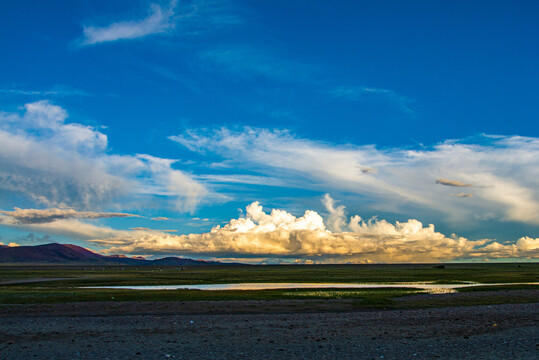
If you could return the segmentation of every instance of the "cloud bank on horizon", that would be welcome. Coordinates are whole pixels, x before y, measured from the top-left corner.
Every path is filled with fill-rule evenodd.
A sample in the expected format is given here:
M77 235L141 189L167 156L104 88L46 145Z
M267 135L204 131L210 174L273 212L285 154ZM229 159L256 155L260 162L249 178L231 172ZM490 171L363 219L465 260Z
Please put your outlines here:
M422 223L414 219L393 224L375 219L365 220L356 215L346 219L343 205L335 207L334 200L326 193L323 202L329 214L326 225L323 218L315 211L308 210L299 218L283 210L273 209L268 215L257 201L246 207L245 217L230 220L225 226L215 226L209 233L182 235L175 235L154 233L130 238L91 239L100 245L111 246L105 253L144 253L150 251L169 252L178 252L184 254L206 254L216 256L231 255L244 261L249 260L248 256L300 258L318 262L386 262L390 263L407 262L429 262L481 258L538 258L539 238L522 237L514 243L504 244L486 239L472 241L454 234L448 237L436 231L433 224L424 227Z
M539 258L539 238L523 237L512 243L502 243L488 239L472 241L454 234L447 236L435 231L434 225L425 226L416 219L391 224L385 220L372 219L364 220L358 214L347 219L344 205L337 206L332 198L327 193L322 201L328 213L326 221L316 211L308 210L301 216L297 217L284 210L274 209L268 214L257 201L246 207L245 216L233 219L223 226L216 225L207 233L180 235L170 234L171 230L154 230L147 228L134 228L128 231L86 224L72 218L79 217L97 218L117 216L124 217L130 214L83 213L42 210L3 212L4 218L0 217L0 225L23 226L32 231L48 231L58 234L81 236L105 248L100 251L106 254L117 253L135 254L164 253L205 255L218 258L225 257L252 263L252 258L277 259L285 262L310 261L322 263L348 262L357 263L384 262L388 263L409 262L433 262L459 260L502 258L506 259ZM59 213L58 217L51 217L49 213Z

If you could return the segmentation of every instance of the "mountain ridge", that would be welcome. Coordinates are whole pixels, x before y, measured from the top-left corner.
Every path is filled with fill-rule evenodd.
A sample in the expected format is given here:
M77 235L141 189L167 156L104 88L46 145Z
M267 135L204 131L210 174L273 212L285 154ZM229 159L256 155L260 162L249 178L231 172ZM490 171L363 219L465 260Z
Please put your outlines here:
M71 264L82 264L86 265L90 264L101 265L171 265L175 266L192 265L228 265L232 263L222 263L218 261L195 260L187 258L173 257L166 257L153 260L149 260L142 257L129 257L125 255L115 255L107 256L98 254L83 247L71 244L50 243L41 245L29 246L15 246L17 247L4 246L0 247L0 264L56 264L60 265ZM237 262L231 264L239 265Z

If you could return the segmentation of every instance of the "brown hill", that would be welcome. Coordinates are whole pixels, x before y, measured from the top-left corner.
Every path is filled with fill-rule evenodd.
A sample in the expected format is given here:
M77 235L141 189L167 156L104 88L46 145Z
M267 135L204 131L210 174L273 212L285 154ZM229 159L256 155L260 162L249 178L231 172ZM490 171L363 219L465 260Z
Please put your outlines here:
M195 260L185 258L173 257L169 257L153 260L147 260L142 257L135 257L133 258L122 255L102 256L82 247L70 244L65 244L51 243L47 244L34 246L19 246L15 247L3 246L0 247L0 263L20 263L43 264L83 264L124 265L172 265L176 266L191 265L217 265L222 263L213 261Z
M0 262L15 263L19 262L40 263L61 263L78 261L87 262L96 262L101 260L105 257L78 246L69 244L62 244L53 243L34 246L25 246L9 247L0 249Z

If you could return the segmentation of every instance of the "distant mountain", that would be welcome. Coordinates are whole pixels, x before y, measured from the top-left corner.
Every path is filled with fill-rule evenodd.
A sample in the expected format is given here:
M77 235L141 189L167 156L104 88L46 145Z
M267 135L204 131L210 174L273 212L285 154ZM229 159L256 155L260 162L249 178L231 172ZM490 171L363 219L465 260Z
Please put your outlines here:
M76 261L97 262L102 260L103 256L92 252L84 248L74 245L65 245L54 243L49 244L32 246L22 246L2 248L0 250L0 262L10 262L53 263L72 262Z
M202 263L205 265L222 265L223 263L216 261L193 260L193 259L173 257L166 257L151 261L153 265L171 265L175 266L192 265L199 265Z
M129 257L125 255L121 254L117 254L113 255L110 255L107 257L112 258L129 259L146 260L145 258L141 256L137 256Z
M132 258L122 255L102 256L82 247L70 244L64 244L53 243L44 245L30 246L20 246L14 247L4 246L0 246L0 263L56 264L82 264L86 265L90 264L101 265L163 265L181 266L188 265L224 265L220 262L188 259L187 258L169 257L153 260L147 260L142 257L136 257Z

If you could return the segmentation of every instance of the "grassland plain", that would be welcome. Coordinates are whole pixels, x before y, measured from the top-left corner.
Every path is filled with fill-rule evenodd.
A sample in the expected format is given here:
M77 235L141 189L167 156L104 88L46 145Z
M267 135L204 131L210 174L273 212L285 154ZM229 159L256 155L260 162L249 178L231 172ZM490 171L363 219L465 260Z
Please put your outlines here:
M0 359L174 359L328 359L333 358L360 359L497 359L501 358L530 359L537 353L537 304L539 300L539 286L516 284L538 282L539 263L515 264L446 264L443 269L430 265L229 266L155 267L0 266ZM408 288L350 289L286 289L242 291L164 290L141 290L82 288L88 286L159 285L285 282L340 283L418 282L459 283L471 281L486 284L505 284L464 288L455 293L431 294Z
M0 304L64 303L68 302L107 301L117 302L130 301L209 301L242 300L299 300L342 299L352 303L354 308L437 306L433 299L444 299L440 306L538 302L539 289L538 285L511 285L517 283L530 283L539 281L539 263L509 263L505 264L445 264L443 269L430 264L374 265L253 266L221 266L147 267L111 266L4 266L0 268ZM157 290L94 289L82 288L89 286L164 285L247 283L282 283L286 282L309 283L378 283L421 282L448 283L476 282L485 284L502 283L507 285L473 287L459 290L460 296L439 297L420 296L420 290L400 288L392 289L315 289L290 291L286 289L243 291ZM405 301L395 301L400 298L409 298ZM465 293L480 293L474 296Z

